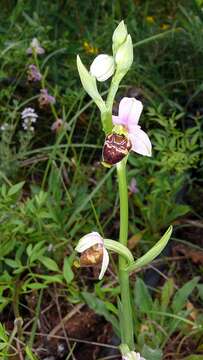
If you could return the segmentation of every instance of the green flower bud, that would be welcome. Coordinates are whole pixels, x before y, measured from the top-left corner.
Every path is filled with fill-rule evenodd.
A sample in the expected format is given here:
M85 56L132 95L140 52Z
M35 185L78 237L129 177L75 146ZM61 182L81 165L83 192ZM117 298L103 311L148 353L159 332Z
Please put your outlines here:
M115 56L118 49L125 41L128 34L127 32L127 28L123 20L122 20L117 27L114 32L113 35L112 39L113 43L113 53Z
M130 67L131 67L133 60L133 47L132 40L130 35L128 35L124 43L121 45L116 53L115 60L117 66L117 70L122 73L126 74Z

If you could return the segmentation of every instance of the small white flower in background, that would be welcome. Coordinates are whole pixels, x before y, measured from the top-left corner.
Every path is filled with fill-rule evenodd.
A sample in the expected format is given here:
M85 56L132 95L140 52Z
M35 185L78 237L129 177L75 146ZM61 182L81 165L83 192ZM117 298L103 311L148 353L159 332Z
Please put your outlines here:
M22 127L25 129L23 130L34 131L34 126L33 128L32 124L35 123L38 117L38 116L33 108L25 108L21 114L21 117L23 121L22 123Z
M102 237L96 232L91 232L80 239L78 244L75 249L77 252L81 253L80 261L80 265L83 266L94 266L100 264L101 264L101 270L98 278L99 278L100 281L103 277L108 267L109 261L109 256L107 251L104 245L104 241Z
M90 70L91 75L95 76L98 81L102 82L106 80L112 76L115 70L115 64L113 56L112 56L105 54L99 54L94 60L91 65Z
M131 351L124 356L122 356L122 360L146 360L142 357L141 357L140 353L137 353L133 351Z
M45 52L44 48L42 48L40 43L37 38L33 38L30 44L30 46L26 51L27 54L30 55L35 53L36 54L40 55L45 53Z
M8 130L9 126L10 125L6 122L4 123L0 126L0 130L3 131L4 131Z

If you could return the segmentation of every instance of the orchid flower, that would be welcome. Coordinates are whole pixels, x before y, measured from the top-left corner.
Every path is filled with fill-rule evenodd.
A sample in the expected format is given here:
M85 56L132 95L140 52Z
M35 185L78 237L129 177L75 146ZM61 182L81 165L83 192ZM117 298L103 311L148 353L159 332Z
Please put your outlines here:
M139 154L147 156L151 156L151 143L148 136L141 128L138 124L140 116L142 112L143 108L142 102L133 98L124 97L121 101L119 105L119 111L118 116L113 116L113 125L121 125L127 132L127 134L131 142L133 151Z
M80 264L83 266L93 266L101 263L101 270L98 278L99 278L100 281L103 277L108 267L109 261L109 255L104 245L104 239L96 232L91 232L80 239L78 244L75 249L78 252L82 254L80 258Z
M36 53L34 54L40 55L45 53L45 52L44 48L42 48L40 43L37 38L33 38L30 44L30 46L26 51L27 54L30 55Z
M144 358L140 356L140 353L137 353L133 351L131 351L124 356L122 356L122 360L145 360Z

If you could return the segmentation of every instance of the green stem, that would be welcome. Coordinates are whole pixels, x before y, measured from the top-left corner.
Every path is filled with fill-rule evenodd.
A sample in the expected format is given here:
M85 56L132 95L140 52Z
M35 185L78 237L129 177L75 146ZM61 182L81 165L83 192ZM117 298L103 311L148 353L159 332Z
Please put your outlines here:
M107 134L111 132L113 127L112 118L112 111L114 99L119 87L119 85L123 77L123 73L117 71L112 79L112 80L109 92L107 97L106 104L106 109L105 111L101 113L101 117L105 133Z
M134 350L134 341L133 320L131 298L130 293L129 274L125 271L126 265L126 261L123 256L119 256L119 280L121 292L121 297L122 311L123 315L122 318L122 324L120 318L120 325L122 329L123 337L121 342L129 346L130 350ZM126 158L117 164L117 171L119 187L120 205L120 230L119 241L122 245L127 246L128 232L128 195L126 175Z
M116 72L112 80L109 92L106 103L106 105L108 113L112 114L112 110L114 99L119 87L119 85L123 77L123 74L120 72L116 71Z

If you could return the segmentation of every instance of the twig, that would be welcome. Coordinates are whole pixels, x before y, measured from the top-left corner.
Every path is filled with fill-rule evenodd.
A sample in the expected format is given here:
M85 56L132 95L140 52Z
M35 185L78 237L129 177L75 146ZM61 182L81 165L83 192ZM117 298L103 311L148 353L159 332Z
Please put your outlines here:
M79 304L75 306L72 311L69 312L65 317L61 319L60 323L55 326L51 331L48 336L48 341L52 337L57 333L58 333L60 329L61 329L64 324L65 323L73 317L76 313L80 311L85 304Z
M115 349L118 349L118 346L110 345L102 343L100 343L92 341L84 340L71 337L68 337L69 341L78 342L78 343L82 343L90 345L103 347ZM53 338L64 340L65 338L64 336L56 335L52 335L51 337L49 333L48 337L50 337L50 339ZM36 335L44 337L47 337L47 334L42 333L40 332L36 332ZM24 334L29 335L30 335L31 332L27 331L24 331Z

